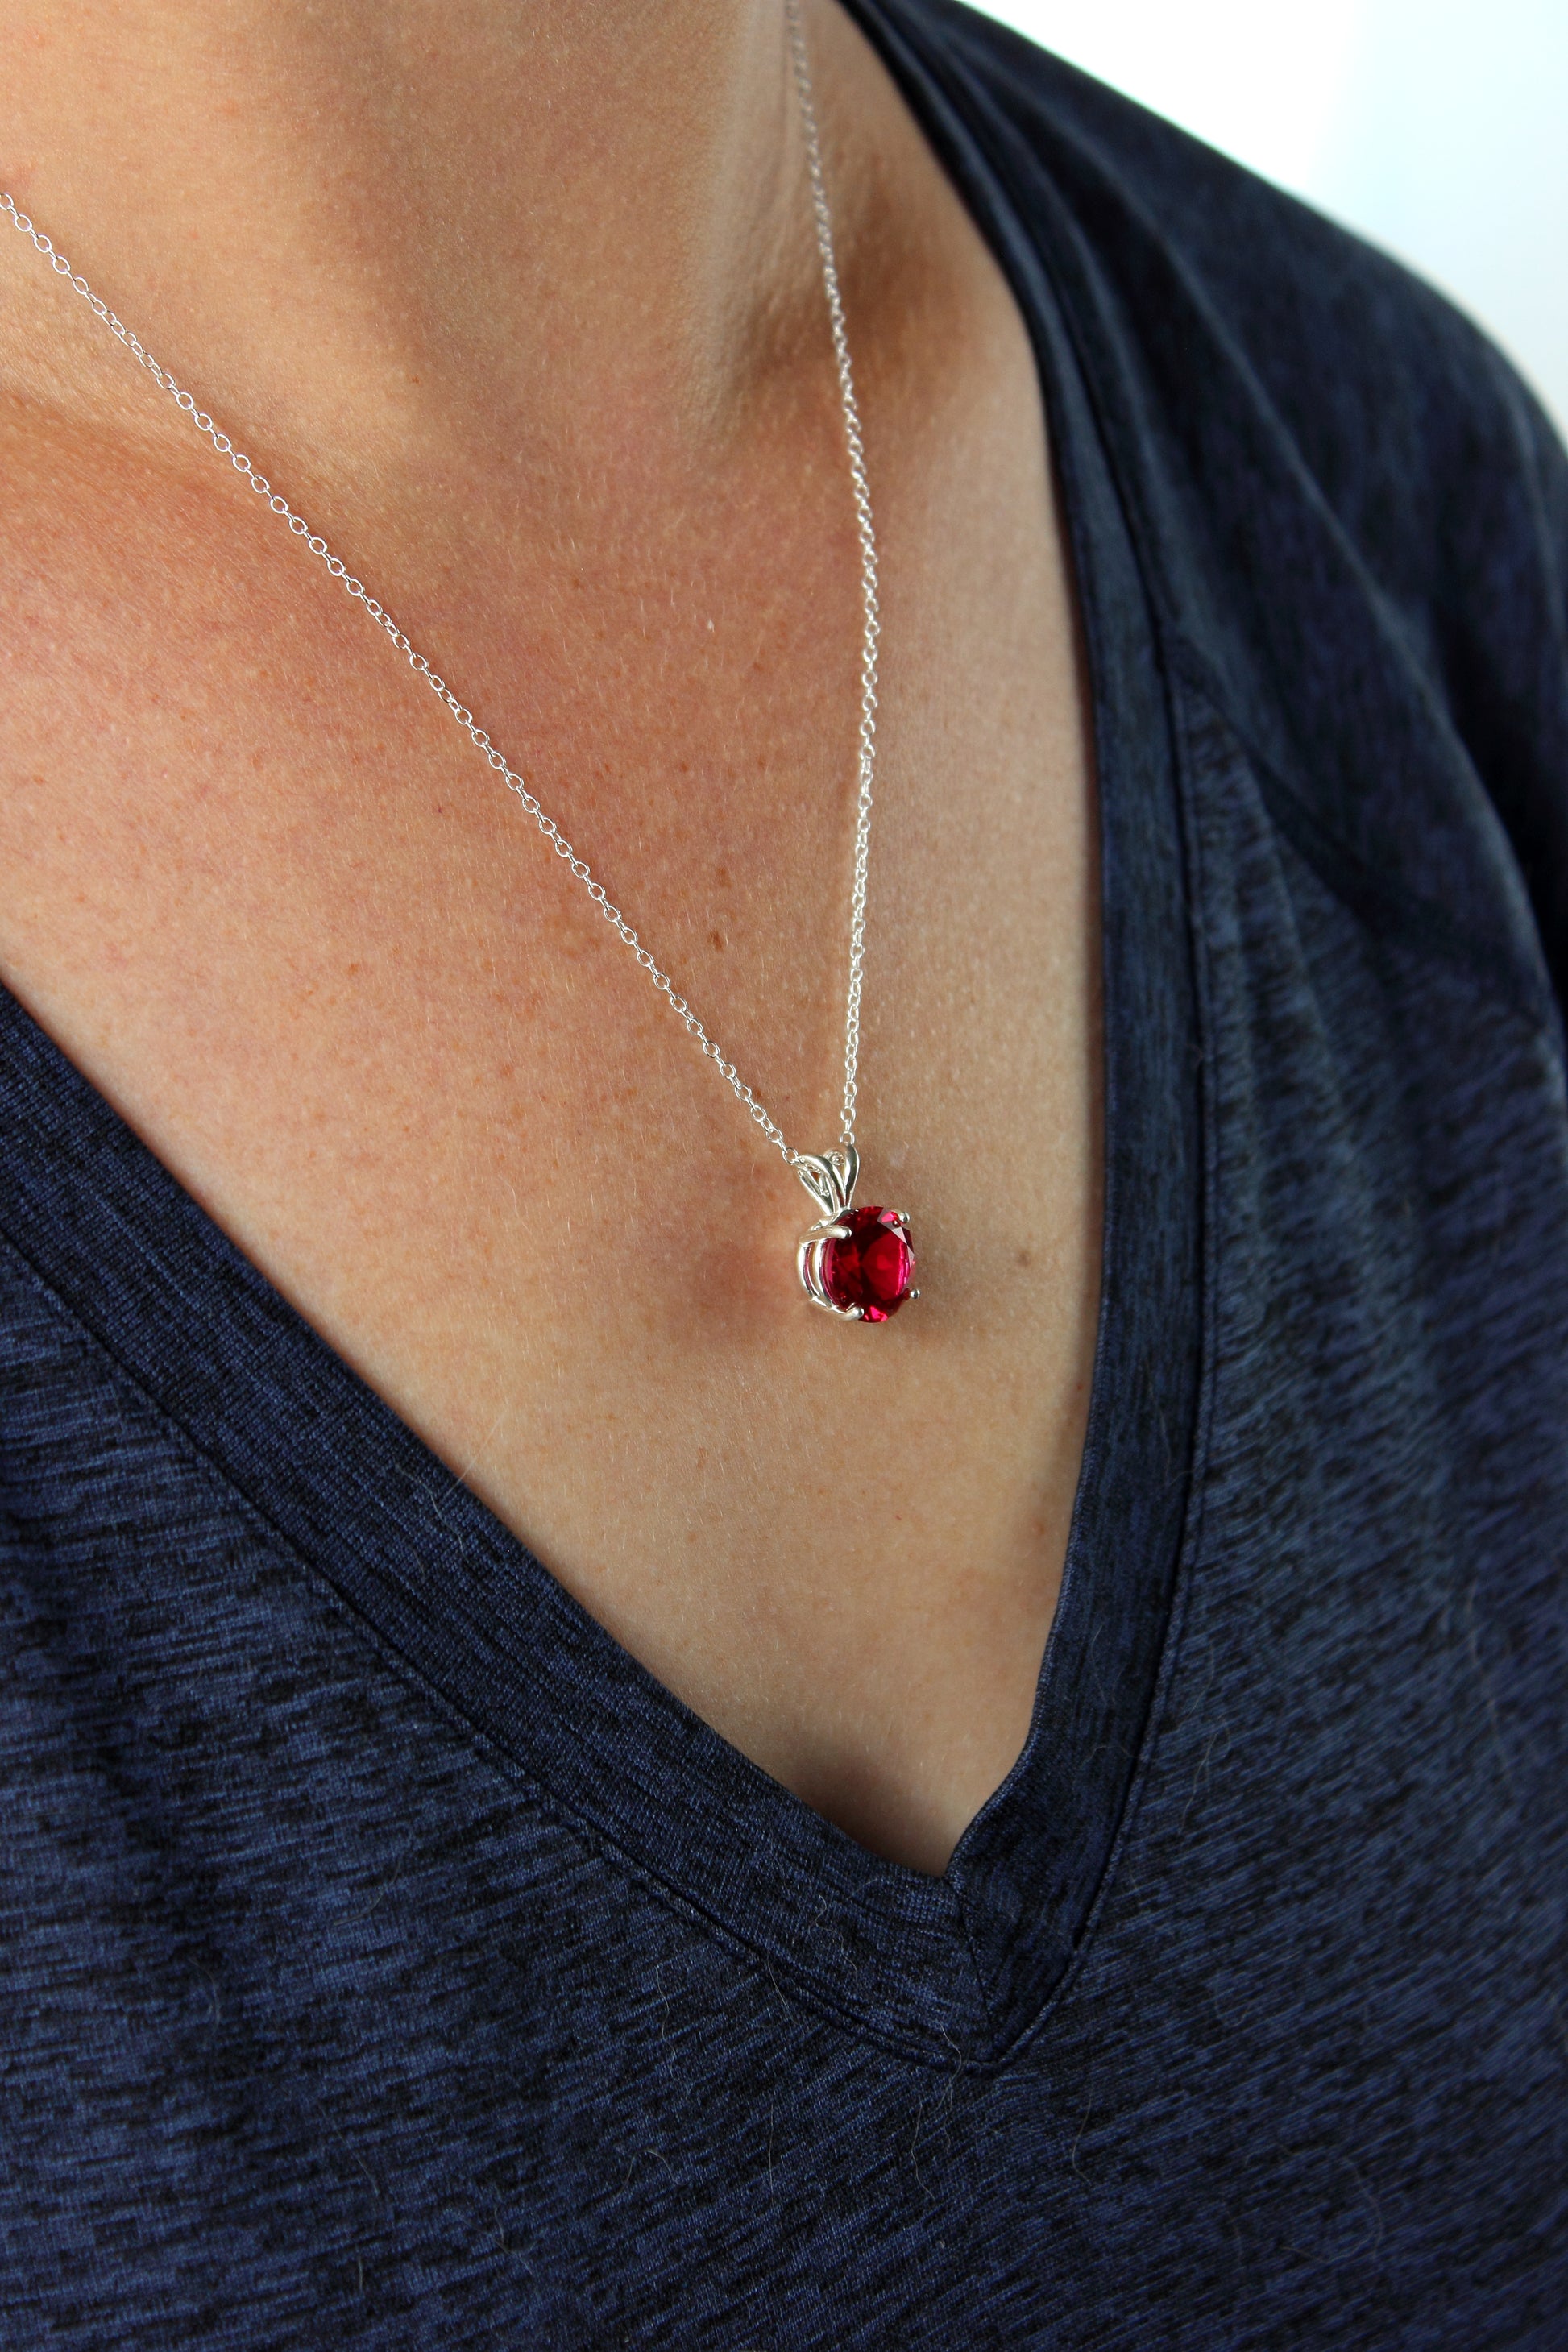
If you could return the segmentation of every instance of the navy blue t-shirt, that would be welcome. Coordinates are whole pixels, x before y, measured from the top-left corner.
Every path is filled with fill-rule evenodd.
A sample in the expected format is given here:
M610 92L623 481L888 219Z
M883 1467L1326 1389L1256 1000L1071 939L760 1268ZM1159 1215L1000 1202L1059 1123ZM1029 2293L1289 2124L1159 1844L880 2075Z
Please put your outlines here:
M1064 1588L1026 1753L936 1880L869 1855L732 1750L614 1643L244 1261L18 1006L0 1000L0 2340L7 2347L730 2352L1562 2347L1568 2340L1568 1999L1563 1995L1564 1564L1568 1555L1568 1119L1561 1002L1568 971L1568 467L1535 406L1482 339L1396 268L1169 128L946 0L855 3L1007 274L1037 352L1084 612L1103 814L1109 1162L1102 1315L1086 1453Z

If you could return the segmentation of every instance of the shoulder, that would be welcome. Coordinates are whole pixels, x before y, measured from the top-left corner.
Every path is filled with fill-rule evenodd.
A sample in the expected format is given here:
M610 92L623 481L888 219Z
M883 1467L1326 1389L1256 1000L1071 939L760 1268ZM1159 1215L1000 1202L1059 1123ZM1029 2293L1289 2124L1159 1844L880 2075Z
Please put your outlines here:
M1568 462L1539 404L1500 351L1452 303L1392 258L1172 125L953 0L856 0L858 11L932 97L927 121L962 173L968 157L996 180L1068 325L1162 607L1174 630L1209 660L1225 705L1329 832L1372 866L1393 863L1423 896L1462 904L1493 811L1508 834L1560 992L1568 994Z
M1382 476L1468 477L1489 463L1562 479L1563 454L1537 404L1494 345L1456 306L1395 260L1194 137L1002 26L952 0L871 0L877 16L909 41L960 107L993 164L1005 170L1025 218L1048 236L1055 197L1090 247L1100 291L1119 307L1119 324L1158 373L1166 400L1210 405L1228 389L1192 364L1209 342L1240 365L1321 488L1354 520ZM1168 364L1173 346L1187 364Z

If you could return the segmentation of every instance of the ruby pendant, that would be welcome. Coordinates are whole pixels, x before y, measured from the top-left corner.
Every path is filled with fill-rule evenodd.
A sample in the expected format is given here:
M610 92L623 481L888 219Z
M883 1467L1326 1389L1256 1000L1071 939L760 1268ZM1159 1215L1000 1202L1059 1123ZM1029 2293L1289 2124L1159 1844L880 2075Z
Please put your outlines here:
M881 1323L921 1294L911 1286L916 1262L904 1213L879 1206L852 1207L852 1198L858 1170L858 1153L851 1145L835 1148L821 1155L803 1155L795 1163L803 1182L825 1213L825 1219L802 1236L797 1250L797 1265L805 1290L812 1303L844 1319Z

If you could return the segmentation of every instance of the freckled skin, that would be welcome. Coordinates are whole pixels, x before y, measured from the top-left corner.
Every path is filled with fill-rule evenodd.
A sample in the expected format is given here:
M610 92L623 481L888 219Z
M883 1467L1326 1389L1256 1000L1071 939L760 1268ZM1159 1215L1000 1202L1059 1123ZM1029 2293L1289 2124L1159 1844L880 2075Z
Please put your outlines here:
M431 697L14 236L0 239L0 558L9 587L0 699L0 973L256 1264L629 1649L737 1745L868 1845L932 1871L1017 1756L1059 1578L1084 1425L1099 1277L1098 947L1091 792L1074 625L1033 365L1011 298L877 61L845 17L809 12L884 568L884 664L861 1087L861 1198L910 1212L922 1297L882 1328L839 1326L801 1298L793 1252L814 1207ZM247 39L216 39L207 0L62 19L0 0L18 196L359 571L521 766L795 1142L819 1150L837 1134L859 642L853 517L775 11L721 0L453 14L438 50L398 8L258 12ZM181 155L179 175L122 179L134 152Z

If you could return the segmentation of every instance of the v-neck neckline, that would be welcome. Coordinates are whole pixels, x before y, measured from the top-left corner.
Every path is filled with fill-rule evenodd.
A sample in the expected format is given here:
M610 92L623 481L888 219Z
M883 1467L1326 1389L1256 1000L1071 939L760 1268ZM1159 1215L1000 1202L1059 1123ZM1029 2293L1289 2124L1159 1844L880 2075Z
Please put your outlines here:
M0 992L0 1105L7 1170L0 1226L43 1280L296 1558L335 1590L384 1651L515 1770L526 1799L569 1822L817 2012L906 2056L941 2065L1000 2063L1034 2025L1080 1945L1124 1815L1152 1700L1185 1514L1198 1385L1200 1199L1194 1005L1174 761L1153 620L1073 343L1043 265L976 131L918 41L912 11L857 0L852 12L877 45L1007 275L1035 346L1077 571L1089 672L1102 834L1107 1162L1100 1320L1085 1450L1061 1592L1025 1751L935 1880L868 1853L729 1745L617 1643L247 1262L17 1002Z

